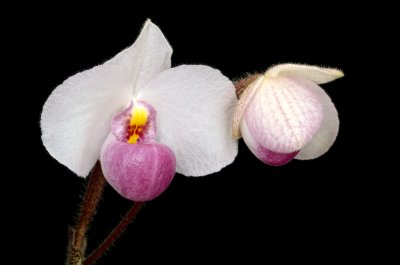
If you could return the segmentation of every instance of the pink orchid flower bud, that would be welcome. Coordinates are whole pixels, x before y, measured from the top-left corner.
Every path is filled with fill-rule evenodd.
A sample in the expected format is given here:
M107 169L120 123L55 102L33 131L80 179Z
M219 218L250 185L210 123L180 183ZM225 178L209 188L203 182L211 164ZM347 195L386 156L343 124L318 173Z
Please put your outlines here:
M342 72L336 69L321 68L313 66L289 64L283 64L270 68L265 74L260 76L248 86L241 96L237 106L233 121L233 134L235 138L243 137L245 142L254 155L266 164L277 166L285 164L294 159L313 159L322 155L331 147L335 140L338 132L339 122L337 111L330 98L318 84L326 83L343 76Z

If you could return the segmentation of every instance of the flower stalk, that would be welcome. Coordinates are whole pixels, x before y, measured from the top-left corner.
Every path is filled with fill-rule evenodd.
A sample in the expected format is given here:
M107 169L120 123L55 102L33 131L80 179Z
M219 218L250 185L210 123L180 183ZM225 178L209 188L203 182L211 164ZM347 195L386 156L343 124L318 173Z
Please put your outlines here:
M89 265L93 264L106 252L116 239L118 239L120 235L124 232L127 227L132 221L133 219L142 208L145 204L144 202L136 202L127 213L123 219L120 222L107 237L99 246L95 251L94 251L84 260L83 265Z
M101 163L97 162L89 178L89 181L83 199L78 218L78 221L75 227L70 229L68 253L67 261L66 265L73 265L82 264L83 259L86 246L85 237L89 225L95 213L98 204L100 200L106 181L103 175L100 164Z

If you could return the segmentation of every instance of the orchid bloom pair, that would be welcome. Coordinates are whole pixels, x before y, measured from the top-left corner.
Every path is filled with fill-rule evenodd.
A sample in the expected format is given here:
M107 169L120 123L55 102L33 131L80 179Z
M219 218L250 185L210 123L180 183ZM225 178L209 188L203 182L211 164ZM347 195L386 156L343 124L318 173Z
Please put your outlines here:
M237 140L241 135L253 153L264 162L273 165L284 164L295 157L301 159L315 158L325 152L334 142L338 128L337 112L326 93L315 83L327 82L342 75L340 71L306 66L283 65L272 68L250 85L238 102L233 83L216 69L201 65L183 65L171 68L172 49L159 28L148 19L134 44L103 64L70 77L53 91L44 105L41 119L42 139L44 146L53 157L81 177L86 177L96 162L100 159L102 170L108 183L125 198L136 201L146 201L154 199L167 188L176 172L189 176L204 176L218 171L235 160L237 153Z

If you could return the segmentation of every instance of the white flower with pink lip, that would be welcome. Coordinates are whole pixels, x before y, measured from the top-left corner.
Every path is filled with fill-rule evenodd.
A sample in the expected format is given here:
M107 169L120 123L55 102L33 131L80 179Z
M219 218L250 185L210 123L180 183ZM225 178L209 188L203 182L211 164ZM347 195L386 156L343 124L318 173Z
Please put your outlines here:
M342 72L336 69L322 68L313 66L290 64L283 64L270 68L264 75L260 75L248 86L241 96L234 115L232 130L234 137L238 139L242 136L245 142L254 155L267 164L277 166L285 164L295 158L303 160L308 159L313 159L322 155L331 147L335 140L339 129L338 113L329 96L317 85L332 81L343 76Z
M170 69L172 49L158 27L148 20L134 44L103 64L70 77L53 91L44 105L41 118L42 140L45 147L54 158L81 177L86 177L99 158L106 180L123 196L134 201L147 201L155 198L167 188L176 172L189 176L203 176L220 170L233 161L237 153L237 141L231 138L230 123L237 100L232 82L215 69L200 65L183 65Z

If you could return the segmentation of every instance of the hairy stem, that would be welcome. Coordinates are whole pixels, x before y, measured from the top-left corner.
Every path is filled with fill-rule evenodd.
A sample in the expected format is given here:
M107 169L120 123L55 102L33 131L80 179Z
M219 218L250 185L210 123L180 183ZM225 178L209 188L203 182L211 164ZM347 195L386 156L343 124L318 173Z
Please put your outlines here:
M96 262L109 248L112 244L125 230L132 220L137 214L145 204L144 202L136 202L127 213L123 219L120 222L107 237L100 245L97 249L90 254L84 261L83 264L86 265L90 265Z
M68 249L68 253L67 264L72 265L81 264L86 246L85 237L89 225L95 213L96 208L101 198L102 193L106 182L104 177L102 173L101 167L99 162L97 162L89 178L89 181L85 192L80 210L77 224L74 229L70 229L70 240Z

